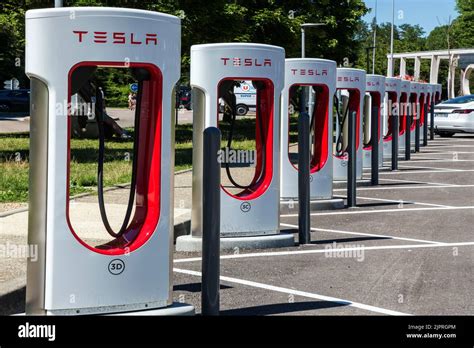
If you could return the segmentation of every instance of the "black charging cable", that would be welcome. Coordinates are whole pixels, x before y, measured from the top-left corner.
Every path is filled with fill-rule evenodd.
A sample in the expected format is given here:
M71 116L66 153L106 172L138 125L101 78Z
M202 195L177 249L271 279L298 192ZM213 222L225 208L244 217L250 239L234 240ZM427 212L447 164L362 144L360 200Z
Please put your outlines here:
M264 85L257 82L254 82L257 92L256 115L256 123L260 132L260 138L262 142L262 166L258 177L252 181L249 185L241 185L233 178L230 167L230 163L226 160L225 165L226 173L229 180L235 187L242 189L249 189L253 185L261 180L264 175L266 162L266 139L263 127L263 117L261 114L260 102L258 92L258 90L263 89ZM230 109L231 111L231 121L228 135L227 148L231 151L234 131L237 113L236 112L236 97L233 91L234 84L230 85L221 97Z
M336 155L340 157L343 153L343 127L348 115L349 115L349 104L346 109L343 117L341 116L340 107L340 103L339 99L335 94L334 99L335 97L334 103L336 104L337 120L339 127L339 132L336 141Z
M105 228L109 234L111 236L115 238L121 237L126 231L129 225L133 208L135 198L137 175L138 149L139 135L142 92L142 84L141 80L138 84L138 90L136 104L134 126L133 156L132 163L132 176L126 213L121 226L118 232L115 232L110 225L105 207L104 192L104 182L103 178L104 174L105 150L105 143L104 118L105 114L102 94L99 90L96 94L96 111L99 134L99 143L98 166L97 178L99 207L102 220Z

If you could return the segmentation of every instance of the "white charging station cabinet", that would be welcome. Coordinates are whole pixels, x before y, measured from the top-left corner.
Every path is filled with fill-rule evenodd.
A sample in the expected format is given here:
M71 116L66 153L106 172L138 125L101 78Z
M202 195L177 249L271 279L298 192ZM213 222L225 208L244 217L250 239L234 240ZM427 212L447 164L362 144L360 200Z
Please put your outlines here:
M30 198L28 243L38 245L38 260L27 264L27 292L26 314L55 314L62 315L130 312L162 308L172 304L173 189L174 167L174 86L180 77L181 27L178 17L155 12L118 8L80 7L32 10L26 12L26 73L31 80ZM134 218L135 224L124 236L103 247L97 247L88 243L70 220L70 204L71 122L70 107L72 93L77 90L81 73L103 67L146 69L150 77L144 84L144 103L141 115L142 123L139 153L143 160L138 171L138 185Z
M336 122L333 158L334 178L335 181L347 181L348 156L347 153L349 140L348 135L348 119L354 112L356 116L356 178L361 180L363 172L363 165L362 146L363 148L362 115L366 85L366 72L360 69L346 68L337 68L336 94L339 95L339 103L341 107L342 111L341 115L338 114L339 121ZM343 144L339 150L338 144Z
M385 97L384 102L385 104L383 116L384 120L383 125L383 156L384 160L391 160L392 156L392 144L393 136L398 136L398 134L394 135L392 132L392 122L399 122L400 111L399 104L401 85L401 80L397 78L391 78L387 77L385 81ZM398 144L398 148L400 149L400 144Z
M235 96L235 88L245 89L251 84L256 91L256 100L255 111L246 116L250 122L255 122L255 161L252 166L246 166L247 173L251 172L250 183L244 187L234 187L231 182L225 183L229 176L221 162L221 178L221 248L235 241L235 247L249 247L253 237L279 236L280 172L280 142L281 94L284 86L285 52L283 48L269 45L246 43L199 44L191 47L191 71L190 80L193 91L193 174L192 201L191 236L178 237L176 248L180 250L195 250L193 245L201 246L203 209L202 205L203 175L203 131L209 127L218 127L222 131L223 142L231 136L220 126L223 121L220 112L223 98ZM239 128L234 128L234 134L239 134ZM228 169L235 174L235 166ZM294 244L292 236L286 239ZM231 143L229 152L235 150ZM234 176L233 181L243 180Z
M401 80L400 90L399 105L399 156L404 157L405 153L405 138L407 135L406 128L407 130L407 124L406 119L409 115L411 113L410 100L411 86L412 82L407 80Z
M332 153L333 111L333 98L336 86L336 62L330 60L306 58L297 58L295 59L286 59L285 76L285 86L282 97L281 140L280 161L281 167L280 192L282 200L298 200L298 175L297 160L292 161L291 156L297 153L297 139L292 143L290 136L291 111L296 109L292 102L297 93L297 88L309 87L311 95L308 106L308 110L310 118L311 153L310 168L310 196L311 200L320 199L331 199L333 194L333 158ZM297 121L295 126L297 130Z
M410 143L413 151L414 151L415 143L416 119L420 117L420 92L421 84L417 82L411 82L410 86L409 109L411 112L411 116L410 139Z
M440 84L435 84L435 104L436 104L442 101L442 85Z
M419 116L420 120L419 124L420 138L420 147L423 146L424 134L423 129L425 121L426 123L425 105L427 102L429 96L428 95L428 84L426 83L420 82L419 85Z
M364 135L363 156L363 168L371 168L372 148L371 130L372 124L371 125L372 108L377 105L379 107L378 124L378 137L376 141L378 142L378 160L379 168L383 168L383 137L382 135L384 126L383 121L384 121L383 117L385 105L384 103L385 93L385 76L369 74L366 77L366 92L364 104L364 114L363 131ZM364 139L370 139L367 143Z

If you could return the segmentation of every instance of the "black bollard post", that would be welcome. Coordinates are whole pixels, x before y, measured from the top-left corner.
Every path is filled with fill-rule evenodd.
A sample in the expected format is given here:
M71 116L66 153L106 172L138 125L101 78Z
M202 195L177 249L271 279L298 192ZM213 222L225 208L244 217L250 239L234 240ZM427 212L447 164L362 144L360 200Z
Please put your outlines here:
M399 115L400 111L398 107L396 113L396 114L389 113L389 117L391 117L391 128L392 140L391 145L392 143L391 162L391 170L393 171L398 170L398 163L399 141Z
M349 115L349 123L348 127L349 137L348 156L349 154L348 163L348 171L347 175L348 179L347 188L347 207L356 207L356 161L357 163L356 154L356 125L357 113L352 111Z
M428 144L428 126L427 122L428 112L428 104L426 103L424 103L424 109L423 116L424 114L423 127L423 146L427 146Z
M430 140L434 140L434 113L435 103L433 99L430 104L431 105L430 110Z
M379 181L379 119L380 105L374 105L371 110L371 143L372 147L371 156L371 185L378 185Z
M221 133L219 129L215 127L207 127L203 133L204 137L203 146L203 195L202 202L203 212L202 261L202 294L201 299L202 311L202 315L219 315L220 264L220 173L221 167L217 157L220 150L221 137Z
M299 244L308 244L311 242L310 227L310 140L310 130L309 132L310 121L308 113L303 112L299 114L298 125L298 191L299 209L298 222L299 230Z
M418 112L416 116L415 114L415 153L419 152L420 150L420 122L419 113L420 109L418 109Z
M405 160L410 160L411 156L411 121L412 115L407 112L406 117L405 115L406 120L405 139Z

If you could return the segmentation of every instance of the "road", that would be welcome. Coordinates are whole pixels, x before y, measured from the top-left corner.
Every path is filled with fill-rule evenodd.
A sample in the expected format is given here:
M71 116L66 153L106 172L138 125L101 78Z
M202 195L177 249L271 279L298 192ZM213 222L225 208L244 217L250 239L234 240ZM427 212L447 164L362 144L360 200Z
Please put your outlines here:
M13 115L4 113L0 113L0 133L9 133L28 132L30 127L30 119L29 115L21 114L20 115L16 114ZM117 123L122 127L133 127L134 112L127 109L119 108L108 108L107 111L110 116L117 120ZM192 115L192 111L182 109L178 111L178 120L179 124L192 123L193 118Z

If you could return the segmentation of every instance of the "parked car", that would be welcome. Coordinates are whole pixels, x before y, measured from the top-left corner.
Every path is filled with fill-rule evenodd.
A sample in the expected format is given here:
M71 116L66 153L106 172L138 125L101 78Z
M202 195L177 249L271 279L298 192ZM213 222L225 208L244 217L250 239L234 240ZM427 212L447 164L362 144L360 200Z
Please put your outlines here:
M187 86L182 85L181 87L180 85L177 91L177 103L176 107L179 108L181 105L188 110L192 110L192 97L191 88Z
M435 106L435 120L434 125L436 134L438 134L442 137L450 137L457 133L474 133L474 95L467 95L447 100Z
M30 89L19 89L17 90L0 90L0 112L14 112L18 111L22 112L25 111L29 111L30 99Z

